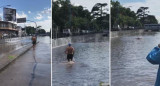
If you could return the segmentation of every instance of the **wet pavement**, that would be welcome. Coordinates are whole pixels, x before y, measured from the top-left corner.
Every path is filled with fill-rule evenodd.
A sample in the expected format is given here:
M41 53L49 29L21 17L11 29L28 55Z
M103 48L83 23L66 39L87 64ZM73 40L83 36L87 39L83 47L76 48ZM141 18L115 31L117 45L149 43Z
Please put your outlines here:
M153 65L149 63L146 59L147 54L156 46L160 43L160 33L148 32L150 33L141 34L137 35L117 37L118 38L112 38L111 45L112 52L111 55L111 76L111 85L114 86L154 86L154 85L156 78L156 74L158 69L158 65Z
M11 64L4 70L0 72L0 86L52 86L50 85L51 83L51 55L50 51L51 49L50 38L48 37L38 37L38 40L41 41L37 44L35 49L32 48L23 55L21 56L15 61Z
M107 40L109 39L105 39L103 40L99 40L96 42L95 42L91 40L87 42L83 43L75 43L72 45L75 49L74 59L75 63L68 63L66 57L66 56L64 53L66 46L61 47L53 48L52 55L53 67L52 74L53 72L52 80L53 86L99 86L101 82L102 83L108 83L109 81L109 43Z

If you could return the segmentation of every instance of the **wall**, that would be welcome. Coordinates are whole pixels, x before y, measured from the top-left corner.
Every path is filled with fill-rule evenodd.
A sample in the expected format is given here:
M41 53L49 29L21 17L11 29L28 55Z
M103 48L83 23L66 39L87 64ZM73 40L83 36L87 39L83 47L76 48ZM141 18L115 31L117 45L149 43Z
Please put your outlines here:
M22 40L26 40L27 39L31 40L31 37L19 37L15 38L10 38L4 39L0 39L0 40L1 45L3 43L10 42L14 42Z
M100 33L98 34L93 34L85 35L77 36L69 37L54 39L52 39L52 47L54 48L66 45L69 43L81 43L92 42L96 42L107 41L108 39L108 37L103 37L102 35L104 34Z
M132 30L118 31L112 31L111 34L111 38L123 36L128 36L135 35L139 35L144 33L144 30L142 29L138 30Z

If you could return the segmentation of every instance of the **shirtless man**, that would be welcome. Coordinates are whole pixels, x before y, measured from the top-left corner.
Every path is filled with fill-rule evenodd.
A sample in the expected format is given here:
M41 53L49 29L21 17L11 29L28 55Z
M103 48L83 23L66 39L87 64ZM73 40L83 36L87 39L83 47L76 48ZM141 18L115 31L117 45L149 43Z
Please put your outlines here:
M67 58L68 62L72 61L73 60L74 48L70 45L72 44L68 44L68 48L67 46L65 53L67 54Z
M36 36L32 36L32 41L33 47L34 49L37 41L37 40Z

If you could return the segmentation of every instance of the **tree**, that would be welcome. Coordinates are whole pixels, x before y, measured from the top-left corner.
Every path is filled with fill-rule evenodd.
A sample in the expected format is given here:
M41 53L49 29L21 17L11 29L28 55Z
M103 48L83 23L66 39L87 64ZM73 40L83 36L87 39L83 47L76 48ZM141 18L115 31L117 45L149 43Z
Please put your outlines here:
M146 11L150 8L148 7L140 7L137 11L137 16L139 20L140 20L143 25L147 23L145 21L147 20L145 20L148 16L149 11Z
M91 13L94 19L92 20L96 20L94 22L96 21L97 25L96 23L96 26L100 27L95 30L100 31L101 31L105 29L109 30L109 14L107 14L107 5L109 4L105 3L98 3L94 5L92 9Z
M128 29L129 26L137 27L141 27L141 25L139 21L137 15L136 17L136 13L129 8L124 7L117 1L114 2L113 0L111 3L112 6L111 9L112 18L111 16L111 24L112 30L117 30L121 28L122 29Z
M112 15L111 20L111 25L112 29L114 29L116 25L117 27L119 23L119 9L121 6L119 2L117 1L111 1L111 7L112 5L111 10L111 17Z
M46 31L43 29L39 29L38 32L40 34L46 34Z
M52 16L53 23L55 23L58 27L59 25L59 27L62 32L64 27L65 28L66 23L69 21L70 17L69 8L70 10L70 2L67 0L58 0L54 2L53 1L52 11L53 9L52 13L53 11Z
M72 21L72 24L74 25L72 25L74 28L85 29L88 27L88 23L89 23L88 19L80 17L74 17Z
M158 24L158 21L154 15L148 15L145 19L145 21L144 19L145 24Z
M90 12L84 7L80 5L81 6L75 6L71 4L69 0L56 0L58 1L53 1L52 12L52 22L53 28L52 33L55 34L54 37L60 37L60 35L62 35L63 37L63 33L64 29L70 29L72 33L77 32L79 32L79 30L91 30L100 31L104 29L109 29L109 14L107 14L107 7L106 9L107 3L98 3L94 6L99 8L99 10L95 10L91 12ZM98 12L100 14L99 16L95 18L96 17L92 15L92 12ZM93 22L97 24L95 26L93 29ZM59 35L57 34L61 34Z
M150 7L140 7L137 11L137 15L139 19L143 18L148 16L148 14L146 14L150 12L146 10L150 9L148 8Z
M36 30L37 29L31 26L26 26L25 29L27 34L30 35L35 34Z
M37 29L41 29L42 26L37 26Z
M92 18L89 11L84 9L84 7L82 6L75 6L71 4L68 0L67 1L65 0L59 0L54 2L53 1L53 6L52 11L53 9L52 13L53 11L52 16L53 24L51 25L58 26L56 27L52 28L54 29L58 29L56 28L58 27L59 33L62 33L63 31L63 29L68 29L68 28L72 30L72 31L76 31L78 27L79 29L81 26L81 29L83 25L83 27L85 26L86 28L86 24L82 25L83 21L84 21L85 24L87 20L87 22L88 24L90 20L91 21ZM78 25L74 23L79 23L79 25ZM54 31L56 30L51 30Z
M149 15L149 13L148 15L149 11L146 11L150 8L148 7L141 7L137 10L137 14L138 18L142 24L142 25L147 24L158 24L158 22L154 15Z
M94 5L94 8L93 6L91 13L92 11L92 14L95 18L105 16L107 15L106 10L107 10L106 5L107 7L107 3L98 3Z

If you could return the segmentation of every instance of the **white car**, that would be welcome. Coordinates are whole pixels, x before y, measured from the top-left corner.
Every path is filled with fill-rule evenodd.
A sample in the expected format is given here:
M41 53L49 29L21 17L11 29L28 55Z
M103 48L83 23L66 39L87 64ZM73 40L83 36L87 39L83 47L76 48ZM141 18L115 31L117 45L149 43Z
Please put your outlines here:
M6 34L3 34L3 37L8 37L8 34L4 33Z

